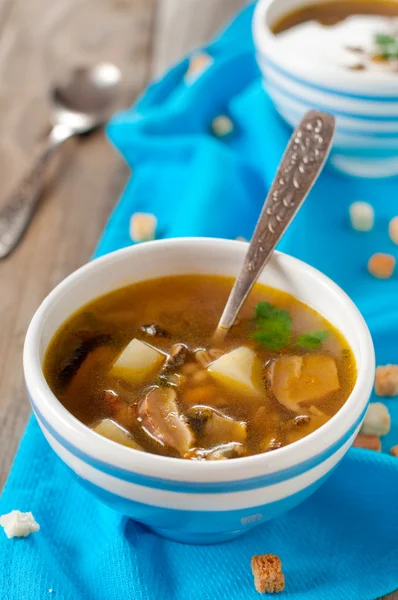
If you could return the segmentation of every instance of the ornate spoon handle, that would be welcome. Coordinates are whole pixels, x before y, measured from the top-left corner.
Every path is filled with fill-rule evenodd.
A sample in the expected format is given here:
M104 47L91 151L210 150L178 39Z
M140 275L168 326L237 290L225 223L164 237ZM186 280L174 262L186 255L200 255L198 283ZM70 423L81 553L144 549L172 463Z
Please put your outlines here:
M219 323L217 331L225 333L232 325L241 307L251 290L259 275L271 256L272 252L308 194L323 167L331 147L335 125L334 119L331 115L316 111L310 111L304 117L293 134L290 140L265 202L244 261L243 266L236 280Z

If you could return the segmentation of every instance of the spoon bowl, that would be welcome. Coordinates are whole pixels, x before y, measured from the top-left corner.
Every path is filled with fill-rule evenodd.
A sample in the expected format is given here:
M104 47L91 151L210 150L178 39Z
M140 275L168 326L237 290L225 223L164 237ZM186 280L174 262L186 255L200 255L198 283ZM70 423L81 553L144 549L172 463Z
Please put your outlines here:
M52 122L53 126L60 124L70 127L77 134L84 133L106 121L115 105L118 95L121 79L121 73L117 66L110 63L101 63L91 68L80 68L73 72L71 78L66 82L54 88L52 95L53 108L52 113Z
M0 212L0 259L8 256L15 248L21 239L33 215L43 187L45 170L49 157L67 140L73 136L86 133L104 124L116 107L121 79L121 73L117 66L110 63L101 63L89 68L80 68L74 71L69 80L55 87L52 93L52 113L51 117L52 127L45 146L38 158L35 165L19 185L3 208Z

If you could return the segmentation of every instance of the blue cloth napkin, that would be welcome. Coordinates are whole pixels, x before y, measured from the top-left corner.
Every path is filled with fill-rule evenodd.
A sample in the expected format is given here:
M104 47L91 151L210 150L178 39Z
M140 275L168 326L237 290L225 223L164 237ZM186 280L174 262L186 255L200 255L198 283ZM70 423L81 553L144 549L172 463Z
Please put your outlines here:
M361 450L351 450L333 475L314 496L290 512L229 543L205 547L186 546L156 537L142 526L124 518L97 502L77 483L48 447L35 421L31 419L0 502L0 515L15 509L33 512L42 530L26 539L7 540L0 530L0 600L227 600L253 600L259 597L253 586L249 560L253 554L272 552L282 557L287 587L282 597L298 600L372 600L398 587L398 513L396 506L398 487L398 459ZM193 235L249 238L268 187L290 133L274 111L261 86L250 37L252 7L248 7L208 49L215 62L199 79L189 84L183 80L188 64L186 59L153 85L132 109L115 117L108 127L108 135L132 167L134 173L101 238L96 256L130 244L129 216L135 211L154 212L158 219L158 237ZM365 262L373 251L398 252L387 236L387 221L398 212L396 201L397 181L372 182L351 180L326 169L279 248L312 263L336 280L359 305L372 331L379 363L398 362L397 332L398 328L398 279L379 281L368 276ZM367 200L376 208L376 229L366 235L350 230L347 209L353 200ZM223 141L210 133L211 120L219 114L228 114L235 125L234 132ZM396 423L385 441L385 449L398 442L398 400L387 402Z

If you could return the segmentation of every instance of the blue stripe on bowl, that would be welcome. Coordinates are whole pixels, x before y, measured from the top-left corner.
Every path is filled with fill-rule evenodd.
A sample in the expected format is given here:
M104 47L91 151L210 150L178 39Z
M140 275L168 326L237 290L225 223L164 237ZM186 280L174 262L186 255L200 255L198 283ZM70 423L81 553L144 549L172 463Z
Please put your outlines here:
M82 451L71 443L55 430L45 418L34 402L30 399L36 417L57 442L61 444L65 449L79 459L98 470L121 480L150 488L166 490L175 492L194 493L226 493L256 489L273 485L302 474L323 462L335 453L353 434L365 415L367 406L360 416L345 434L334 443L322 452L305 461L277 472L247 479L223 482L184 482L175 480L152 477L140 474L117 467L97 459Z
M358 121L358 126L360 127L361 121L374 122L376 126L381 122L397 125L398 117L398 108L397 111L397 115L384 116L380 115L368 115L356 112L352 113L340 110L335 108L332 97L330 104L326 104L306 98L305 95L293 92L282 84L268 78L265 83L269 88L273 88L290 100L308 105L315 109L332 112L334 115L355 120ZM398 131L394 133L388 132L365 132L358 129L358 132L365 133L369 135L392 136L398 137ZM343 131L343 129L339 124L339 129ZM347 128L346 131L355 131ZM306 87L310 90L309 86Z
M302 79L276 64L266 55L258 53L259 60L266 62L270 66L278 73L285 76L302 85L310 87L316 90L337 96L371 102L374 103L375 101L385 103L398 103L398 96L385 96L376 94L372 95L357 94L343 91L335 88L331 88L317 84L309 80Z
M221 511L201 511L186 509L165 508L141 503L124 497L104 489L83 478L79 477L79 482L87 489L105 503L115 510L133 518L152 527L166 527L171 530L181 530L219 532L238 527L247 530L254 526L271 519L299 504L317 490L331 474L337 466L336 465L320 478L303 489L279 500L253 507L231 510L222 510L222 501L220 501ZM77 475L68 467L75 476Z
M301 101L303 105L303 109L292 108L289 101L298 101L297 97L287 93L273 83L266 82L267 88L271 96L274 88L279 96L275 96L275 104L278 106L283 106L285 113L289 115L294 115L294 120L298 120L309 107L327 112L332 113L338 117L341 116L339 112L335 110L332 105L328 106L306 101ZM398 132L377 132L367 131L360 128L361 124L361 119L356 116L355 119L358 123L358 129L352 129L344 126L337 122L337 133L361 139L361 144L366 143L366 140L380 140L381 144L385 140L389 140L398 144ZM398 114L394 124L395 126L398 122ZM283 103L286 97L287 103Z

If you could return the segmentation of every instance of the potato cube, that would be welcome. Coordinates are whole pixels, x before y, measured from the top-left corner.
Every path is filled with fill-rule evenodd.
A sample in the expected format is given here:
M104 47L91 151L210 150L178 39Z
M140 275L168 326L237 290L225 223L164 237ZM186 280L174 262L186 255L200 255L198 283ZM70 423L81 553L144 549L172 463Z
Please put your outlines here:
M140 383L151 375L162 365L166 358L166 355L152 346L135 338L134 338L121 353L114 364L111 370L111 375L123 378L135 383Z
M207 370L213 378L224 386L232 391L252 395L260 395L263 391L261 379L261 362L254 351L247 347L242 346L218 358L208 366Z
M138 443L136 443L128 432L128 431L114 421L106 418L101 421L100 423L93 427L93 431L111 440L123 445L140 450L142 450Z

